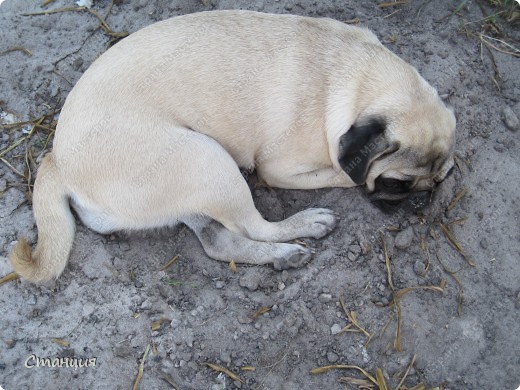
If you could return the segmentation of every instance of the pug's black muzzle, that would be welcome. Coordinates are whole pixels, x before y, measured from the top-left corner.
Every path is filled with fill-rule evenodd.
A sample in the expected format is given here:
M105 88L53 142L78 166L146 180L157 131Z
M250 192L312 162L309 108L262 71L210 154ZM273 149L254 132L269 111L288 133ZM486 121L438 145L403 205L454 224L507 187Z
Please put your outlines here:
M386 178L377 178L375 181L375 187L373 192L368 195L369 199L384 212L394 212L400 209L407 211L417 211L427 206L430 202L433 189L430 191L424 191L414 192L413 187L413 181L409 180L401 180Z

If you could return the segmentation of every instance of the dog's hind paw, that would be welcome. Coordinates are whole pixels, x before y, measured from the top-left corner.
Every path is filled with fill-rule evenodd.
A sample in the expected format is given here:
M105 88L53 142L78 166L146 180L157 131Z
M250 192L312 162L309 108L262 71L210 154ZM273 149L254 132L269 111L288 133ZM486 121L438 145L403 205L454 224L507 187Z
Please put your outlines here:
M292 268L299 268L308 263L312 255L312 251L308 248L295 244L288 244L291 248L287 253L280 257L274 258L273 265L274 269L279 270L284 270Z

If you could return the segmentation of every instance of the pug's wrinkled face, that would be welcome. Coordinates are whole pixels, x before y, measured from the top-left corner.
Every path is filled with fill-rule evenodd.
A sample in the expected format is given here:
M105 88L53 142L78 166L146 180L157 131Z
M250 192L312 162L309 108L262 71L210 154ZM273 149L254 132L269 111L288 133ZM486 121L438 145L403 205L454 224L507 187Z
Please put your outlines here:
M437 101L415 105L413 109L403 113L394 112L380 117L372 116L351 127L349 131L342 136L340 143L340 164L347 174L359 185L365 185L371 200L398 201L407 197L411 192L432 191L438 183L442 182L453 167L453 156L456 120L453 112L438 99Z

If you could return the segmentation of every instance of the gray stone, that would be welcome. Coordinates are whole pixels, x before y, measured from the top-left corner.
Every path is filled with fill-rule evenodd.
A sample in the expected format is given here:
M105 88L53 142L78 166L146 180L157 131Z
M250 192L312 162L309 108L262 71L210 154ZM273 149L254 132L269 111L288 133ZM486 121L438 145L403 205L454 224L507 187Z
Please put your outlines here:
M408 248L411 244L413 240L414 236L414 232L412 226L410 226L405 229L401 231L396 235L394 243L395 243L395 247L402 249Z
M503 109L502 114L502 119L507 127L511 130L514 131L518 131L520 127L520 121L518 117L510 107L507 106Z
M416 260L413 266L413 269L415 273L419 276L423 276L426 270L425 264L424 261L419 259L420 260Z
M153 304L152 300L148 298L141 304L141 310L150 310L152 308Z
M37 299L36 295L32 294L31 294L27 301L27 304L32 305L36 305L37 301Z
M332 352L328 352L327 355L327 359L330 363L334 363L338 361L339 357L336 353Z
M334 335L335 335L341 332L342 328L339 324L333 324L331 328L331 334Z
M230 364L231 362L231 355L229 351L222 351L220 355L220 359L223 363Z
M352 252L348 252L348 255L347 256L350 261L356 261L359 256Z
M122 344L120 344L116 346L113 350L113 352L114 356L124 358L130 357L132 355L133 351L132 347L126 343Z
M319 302L323 303L327 303L331 301L332 300L332 296L331 294L327 294L323 293L324 294L320 294L320 296L318 298Z
M247 270L245 274L240 278L239 282L240 286L244 287L251 291L253 291L257 290L261 280L261 276L257 270L253 269L249 270Z
M358 245L354 244L354 245L349 246L348 250L353 253L357 255L359 255L361 252L361 247Z

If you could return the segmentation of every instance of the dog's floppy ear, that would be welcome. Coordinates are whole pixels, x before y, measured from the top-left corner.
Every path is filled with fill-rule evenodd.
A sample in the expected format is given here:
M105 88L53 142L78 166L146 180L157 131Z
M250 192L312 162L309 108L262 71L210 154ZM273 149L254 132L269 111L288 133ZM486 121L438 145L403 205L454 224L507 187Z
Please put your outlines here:
M381 119L377 118L372 118L359 125L355 124L343 135L340 138L338 158L341 167L350 177L358 185L364 184L369 170L370 165L376 157L387 150L389 145L385 138L384 133L387 124Z

